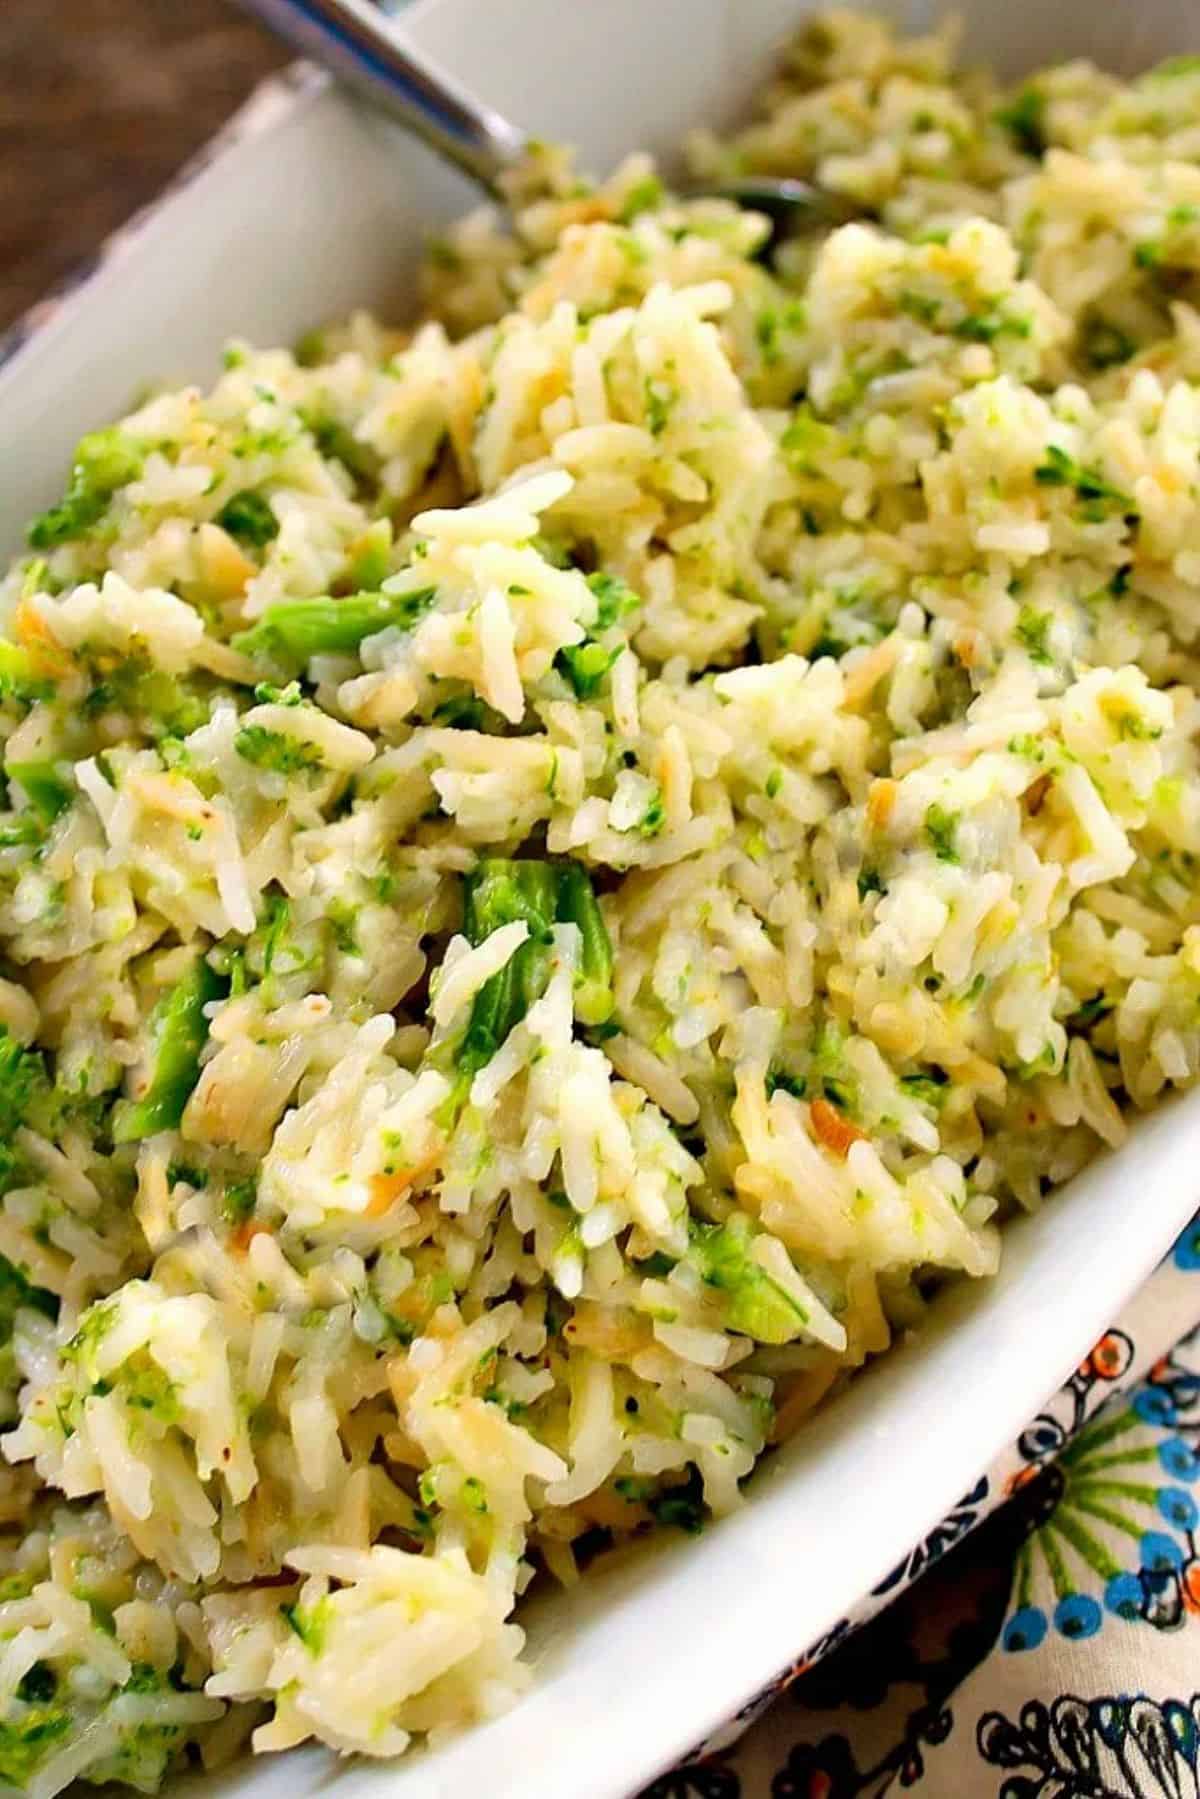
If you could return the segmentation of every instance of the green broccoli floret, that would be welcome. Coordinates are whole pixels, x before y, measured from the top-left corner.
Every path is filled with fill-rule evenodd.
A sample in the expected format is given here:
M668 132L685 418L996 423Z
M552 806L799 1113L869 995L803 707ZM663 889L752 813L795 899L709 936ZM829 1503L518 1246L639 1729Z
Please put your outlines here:
M597 599L597 613L593 629L598 634L605 631L625 617L638 610L642 604L641 597L620 578L606 571L598 571L587 577L587 585Z
M370 446L356 437L350 429L335 419L310 412L300 414L311 431L322 455L341 462L358 483L369 486L376 482L380 469L380 457Z
M704 1282L724 1295L725 1324L728 1329L766 1343L783 1344L792 1341L809 1323L808 1312L754 1260L751 1251L755 1228L745 1214L734 1214L724 1226L692 1222L689 1258Z
M958 863L960 859L956 844L959 814L950 811L935 802L926 811L924 823L924 833L929 846L939 860L949 863Z
M49 1089L43 1058L37 1051L25 1048L14 1038L6 1026L0 1025L0 1191L10 1182L18 1159L14 1141L15 1133L23 1123L35 1097Z
M602 683L624 648L623 643L609 649L593 639L587 639L579 645L566 646L558 652L555 660L556 666L566 679L580 700L590 699L598 692Z
M183 737L205 724L210 716L210 705L182 679L137 658L132 658L105 673L86 698L83 709L86 716L95 718L114 711L129 714L156 742L166 736Z
M652 838L661 833L666 819L665 809L661 790L656 785L646 808L635 828L640 836Z
M247 489L234 494L216 516L215 522L239 542L262 548L279 534L279 521L267 498L255 490Z
M285 733L252 724L240 729L234 738L234 747L238 755L251 764L266 771L289 777L300 774L313 775L324 769L324 759L315 745Z
M140 477L144 463L144 448L116 426L87 435L78 443L70 481L63 500L34 521L27 534L30 545L37 549L49 549L81 536L103 516L117 490Z
M1016 627L1016 636L1027 651L1032 661L1043 666L1053 666L1054 658L1049 647L1049 634L1054 621L1052 612L1039 613L1024 605L1020 610Z
M257 1202L257 1185L254 1178L227 1184L221 1199L221 1211L224 1218L232 1225L241 1224L253 1215Z
M68 1708L48 1705L29 1705L18 1719L0 1724L0 1779L19 1789L27 1787L33 1775L70 1729L71 1717Z

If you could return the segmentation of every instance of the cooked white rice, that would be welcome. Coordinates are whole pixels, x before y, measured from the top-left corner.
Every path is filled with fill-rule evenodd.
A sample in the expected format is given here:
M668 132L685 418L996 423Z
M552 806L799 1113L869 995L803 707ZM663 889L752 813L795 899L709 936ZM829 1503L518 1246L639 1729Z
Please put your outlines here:
M527 1681L513 1605L539 1571L568 1582L597 1547L656 1523L692 1528L734 1507L759 1454L920 1313L933 1278L996 1268L1000 1223L1125 1136L1127 1115L1200 1071L1200 713L1200 59L1179 59L1126 86L1075 62L1006 93L950 70L945 36L901 43L871 19L835 13L808 27L743 135L692 145L697 169L812 173L875 217L758 260L766 223L717 200L675 201L638 156L597 189L548 152L518 197L515 235L477 215L434 248L420 327L391 333L362 317L291 352L232 347L216 388L163 393L81 447L68 490L5 581L0 703L8 807L0 816L1 1405L0 1774L45 1799L79 1776L152 1790L176 1762L318 1738L340 1750L388 1756L503 1709Z

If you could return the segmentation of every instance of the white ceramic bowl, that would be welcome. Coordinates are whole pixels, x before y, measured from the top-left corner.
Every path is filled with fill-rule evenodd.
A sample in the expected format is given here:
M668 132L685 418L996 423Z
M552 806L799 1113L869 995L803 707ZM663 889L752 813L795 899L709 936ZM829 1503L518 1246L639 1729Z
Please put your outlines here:
M433 1754L391 1764L338 1764L318 1749L245 1764L193 1790L252 1799L298 1799L332 1790L350 1799L609 1799L630 1793L754 1696L878 1581L959 1496L1069 1372L1187 1221L1200 1191L1200 1093L1146 1120L1122 1154L1104 1161L1008 1234L1002 1272L994 1283L948 1289L919 1340L894 1351L756 1476L745 1508L697 1541L637 1556L540 1605L529 1624L538 1681L516 1711ZM401 315L421 230L472 202L463 184L419 149L311 79L269 99L254 128L230 132L204 167L126 235L89 279L52 309L0 372L0 550L17 546L24 521L57 495L75 438L124 409L148 378L206 380L231 334L272 345L360 304ZM768 67L773 46L810 8L801 0L426 0L405 16L405 27L469 84L541 134L577 142L597 169L633 146L668 151L688 124L731 117ZM968 50L1014 71L1042 60L1080 54L1130 70L1170 53L1200 49L1195 0L1029 0L1005 7L966 3ZM899 8L909 25L925 24L927 8Z

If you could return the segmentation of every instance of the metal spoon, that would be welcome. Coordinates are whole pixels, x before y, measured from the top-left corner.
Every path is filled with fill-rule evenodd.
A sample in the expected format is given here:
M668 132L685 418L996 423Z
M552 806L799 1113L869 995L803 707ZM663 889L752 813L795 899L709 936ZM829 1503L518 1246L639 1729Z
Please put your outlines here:
M403 41L394 24L372 0L242 0L243 5L295 48L330 71L460 169L498 203L508 205L505 177L520 167L530 153L531 142L526 133L496 111L478 101ZM862 213L842 198L801 179L758 176L686 188L689 193L709 193L770 217L772 241L808 229L834 226Z

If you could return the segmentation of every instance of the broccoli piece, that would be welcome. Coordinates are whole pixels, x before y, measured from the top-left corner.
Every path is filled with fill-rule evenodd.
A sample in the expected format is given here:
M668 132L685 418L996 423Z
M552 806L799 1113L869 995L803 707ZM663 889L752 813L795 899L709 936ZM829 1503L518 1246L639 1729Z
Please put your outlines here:
M115 1145L135 1142L163 1130L177 1127L200 1072L199 1059L209 1031L204 1006L224 996L227 984L213 972L203 957L199 955L188 974L159 1000L152 1013L149 1025L152 1049L150 1082L140 1098L119 1100L113 1111L112 1134Z
M215 522L230 535L242 543L261 548L276 537L279 531L279 522L267 498L255 490L247 489L234 494L217 514Z
M613 956L611 941L587 871L580 864L572 862L561 868L557 913L559 922L572 922L578 926L582 940L582 953L575 994L575 1011L585 1025L605 1024L612 1012L614 1003L612 988Z
M254 1178L230 1183L226 1187L221 1200L221 1212L226 1221L232 1225L242 1224L253 1215L257 1204L257 1186Z
M1046 461L1035 469L1034 476L1038 484L1049 486L1071 486L1085 506L1085 516L1094 521L1103 519L1112 508L1128 513L1134 507L1131 497L1115 487L1097 470L1082 465L1059 446L1047 445Z
M662 205L664 197L663 182L655 175L650 175L631 186L624 198L618 215L619 223L628 224L643 212L656 209Z
M624 648L622 643L609 650L590 637L580 644L562 648L556 655L555 664L581 701L595 697L602 683Z
M60 772L60 765L48 760L11 762L5 764L5 772L8 779L19 784L24 793L30 808L43 825L52 824L71 803L73 788Z
M295 672L320 654L355 654L363 640L392 626L410 630L435 601L436 589L429 587L400 593L363 592L340 598L324 596L280 602L267 608L257 625L233 638L234 647L247 656L264 658Z
M357 590L377 590L391 572L391 555L393 539L391 520L384 518L375 521L358 541L351 563L349 577Z
M0 823L0 849L13 848L39 844L43 841L45 833L44 827L32 812L9 813Z
M725 1295L725 1322L727 1329L777 1346L791 1341L809 1324L808 1312L760 1267L750 1252L755 1229L745 1214L734 1214L724 1226L692 1222L689 1259L705 1283Z
M606 571L598 571L587 577L587 585L598 601L597 614L593 630L601 634L613 625L640 608L642 604L641 597L621 579Z
M281 1613L292 1630L312 1656L317 1657L323 1648L331 1611L329 1600L325 1598L308 1607L301 1606L298 1602L280 1607Z
M116 426L85 436L77 446L70 481L63 501L37 518L29 528L28 540L34 549L49 549L81 536L102 517L117 490L140 477L144 463L144 448Z
M299 774L316 774L324 768L324 761L317 747L298 738L258 725L242 727L235 736L234 745L237 754L251 764L268 772L278 773L288 777Z
M114 712L128 713L157 741L167 736L184 737L208 722L211 706L182 680L137 658L132 658L109 672L91 691L84 702L84 714L91 718Z
M1009 131L1019 149L1029 156L1040 157L1046 149L1045 121L1046 103L1045 97L1035 86L1026 86L1005 106L997 110L994 116L996 122Z
M29 1705L19 1718L0 1724L0 1778L19 1789L24 1789L41 1764L70 1729L71 1718L67 1708L57 1709L47 1705Z
M548 947L551 942L557 896L557 876L549 864L535 861L517 862L489 858L468 878L464 909L464 932L475 946L506 924L523 919L531 934L502 969L488 980L476 996L455 1062L464 1095L474 1075L492 1059L511 1031L545 990L550 973Z
M952 333L955 337L969 342L990 343L1003 336L1008 336L1026 339L1032 335L1032 319L1020 315L1012 316L995 309L989 312L967 315L954 326Z
M11 1339L15 1314L19 1308L28 1307L53 1320L58 1317L59 1301L54 1294L30 1283L18 1267L5 1257L0 1255L0 1343L7 1344Z
M475 1074L491 1060L507 1037L547 987L550 971L549 947L555 922L572 922L579 928L583 944L576 990L576 1008L582 1023L603 1024L612 1012L612 946L587 873L580 865L489 858L482 861L467 882L464 907L464 933L475 946L504 925L522 919L531 933L502 970L490 978L476 996L466 1030L452 1052L458 1078L450 1104L451 1113L459 1107Z
M960 858L956 845L956 838L959 815L935 803L927 809L924 822L925 836L937 859L949 863L958 863Z
M35 1097L47 1090L48 1084L43 1058L37 1051L25 1048L13 1037L6 1026L0 1025L0 1191L10 1182L18 1159L13 1140L18 1128L23 1124Z
M677 1528L689 1535L698 1535L702 1532L706 1515L704 1505L682 1489L669 1489L665 1493L650 1502L649 1509L658 1524Z
M1125 363L1136 353L1137 343L1121 327L1099 315L1092 315L1080 326L1079 339L1081 352L1091 367L1100 370Z
M597 613L592 635L578 645L566 646L556 656L555 665L581 700L592 698L624 648L622 643L608 649L597 639L642 604L640 597L619 578L600 570L588 577L587 584L597 599Z
M806 1096L808 1082L805 1077L773 1064L765 1078L765 1090L769 1100L778 1089L798 1099L802 1099Z
M9 641L0 639L0 700L27 707L38 701L52 697L55 684L40 673L35 659L28 650Z
M938 1109L946 1098L945 1090L949 1078L943 1069L933 1066L918 1074L900 1077L899 1086L905 1094L917 1101Z
M640 836L651 839L661 833L665 823L666 817L661 790L656 786L644 813L635 828Z
M473 693L467 691L449 695L437 704L433 712L434 721L449 728L477 731L488 731L494 734L502 733L506 727L507 721Z
M1025 648L1034 663L1044 666L1053 666L1054 658L1050 650L1048 640L1053 621L1053 614L1036 612L1026 605L1020 610L1016 627L1016 636Z
M467 879L464 900L464 933L473 945L481 943L497 929L516 920L523 920L529 925L532 936L548 941L555 914L557 891L556 871L550 864L539 861L515 861L498 858L486 858Z
M379 476L380 460L377 454L370 446L356 438L350 429L335 419L302 412L301 416L312 433L322 455L341 462L358 484L373 485Z

